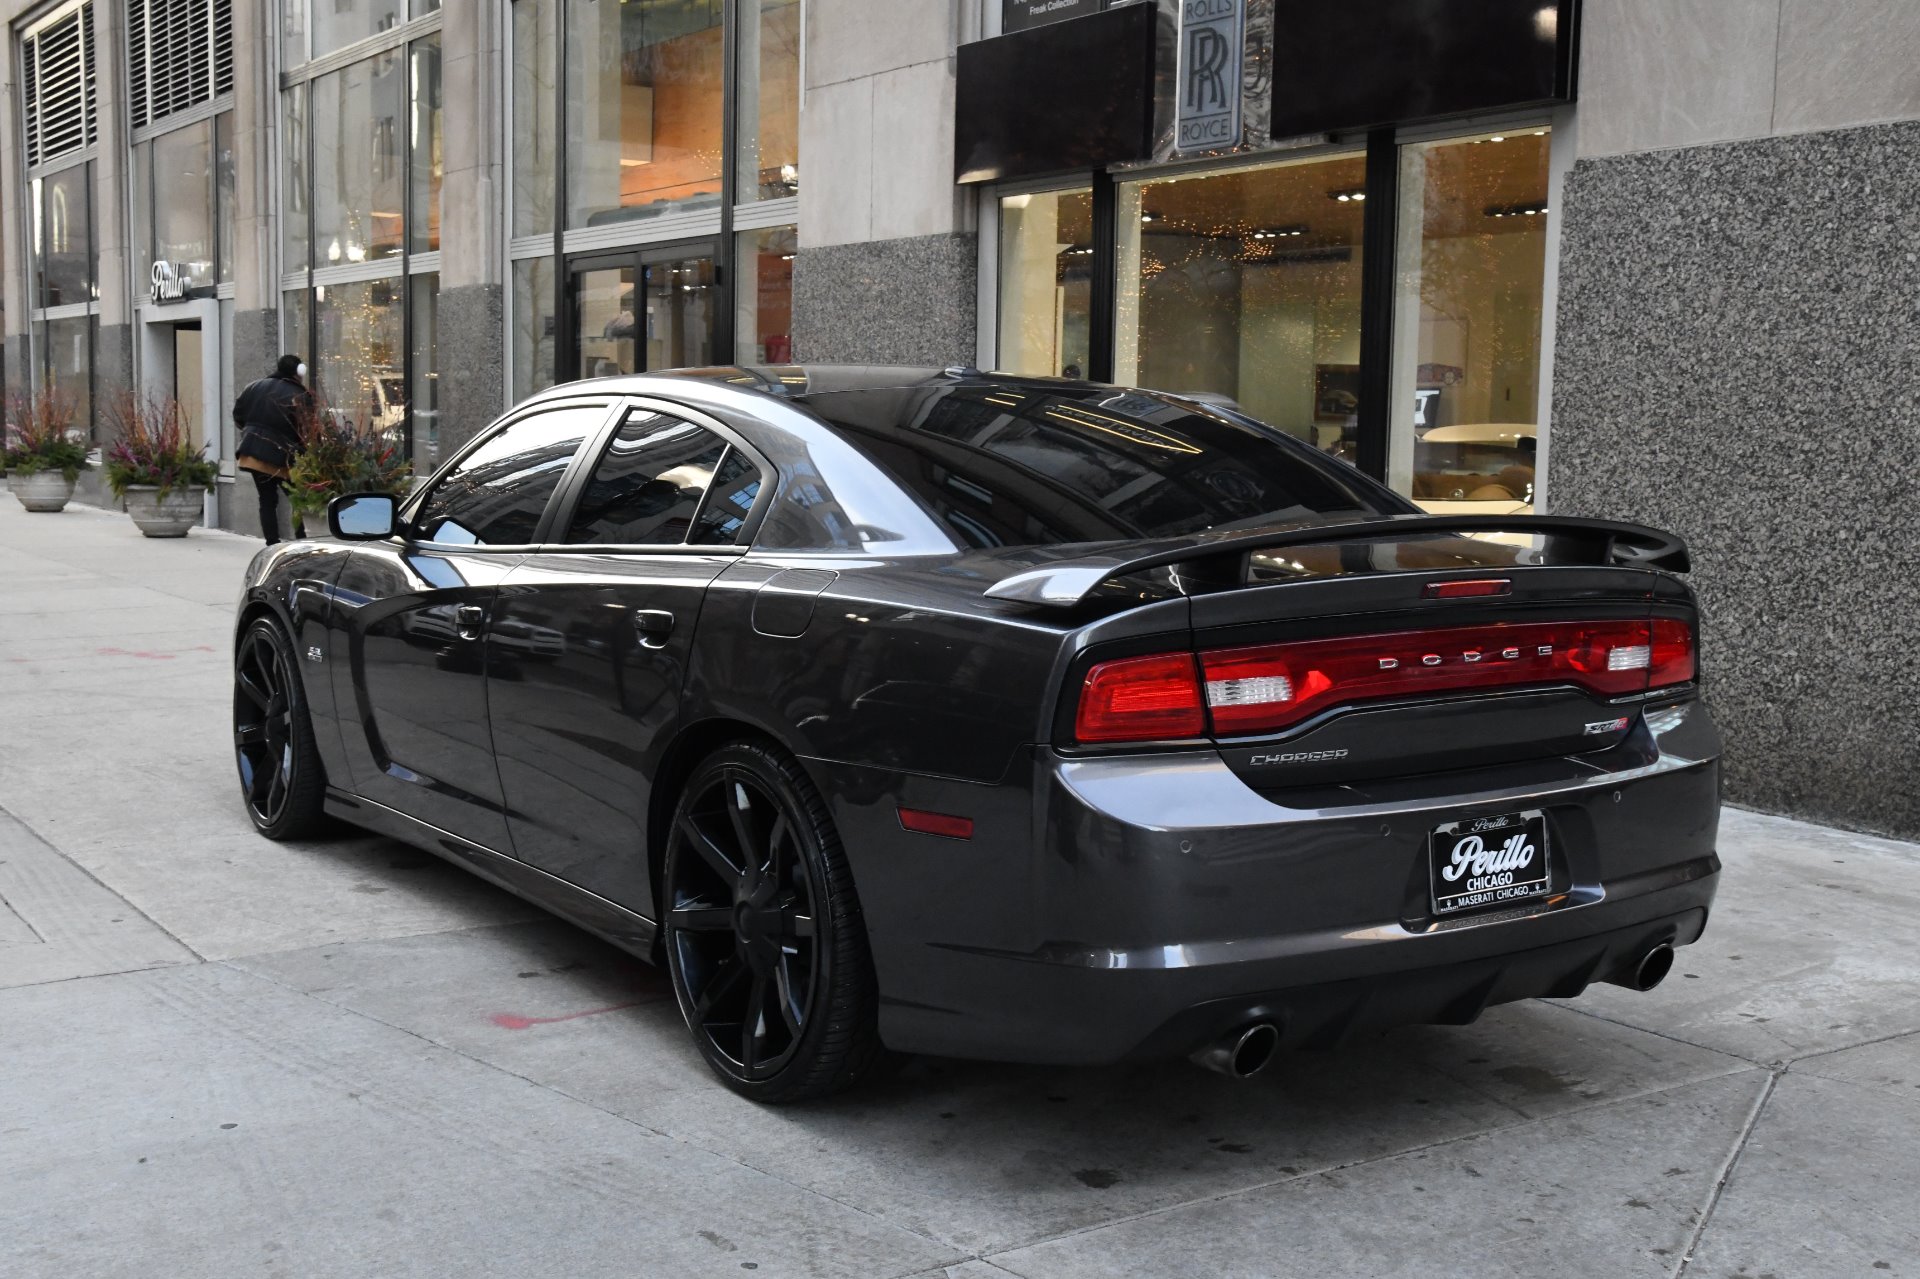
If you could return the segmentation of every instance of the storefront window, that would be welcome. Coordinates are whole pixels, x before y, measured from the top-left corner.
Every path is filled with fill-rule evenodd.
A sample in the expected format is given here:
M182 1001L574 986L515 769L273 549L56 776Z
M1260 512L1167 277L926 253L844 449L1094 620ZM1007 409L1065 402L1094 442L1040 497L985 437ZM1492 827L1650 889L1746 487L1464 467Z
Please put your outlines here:
M553 258L516 260L513 265L512 398L517 401L554 384L555 332Z
M31 182L34 222L31 238L40 306L52 307L92 301L93 257L91 244L90 165L82 164Z
M1126 185L1119 188L1116 379L1119 383L1227 397L1249 414L1352 461L1357 445L1365 156L1357 153Z
M1091 281L1094 260L1090 187L1072 190L1012 195L1001 199L998 369L1028 375L1078 377L1088 375Z
M412 204L411 249L415 252L433 251L440 248L441 198L443 176L442 129L441 41L438 35L411 44L412 67L410 125Z
M739 22L740 57L735 199L740 203L793 196L798 193L799 85L801 6L798 0L742 0Z
M283 65L290 67L297 66L307 61L307 9L309 0L283 0L280 6L281 16L281 44Z
M581 227L712 206L720 190L723 107L722 8L721 0L568 0L569 92L566 106L569 226Z
M309 265L309 182L307 156L306 108L310 88L304 84L288 89L282 96L283 122L280 143L283 166L281 226L284 269L289 271L303 269Z
M744 364L784 364L792 362L792 272L796 249L796 228L788 226L739 233L736 238L735 360Z
M318 57L399 25L405 18L406 0L312 0L311 29L311 54ZM289 9L301 7L307 0L290 0Z
M58 388L71 398L76 410L75 423L86 425L92 421L92 339L95 323L93 317L86 315L46 321L42 330L46 353L46 375L50 385Z
M513 236L550 233L554 227L554 207L557 179L555 168L557 130L557 0L515 0L513 14Z
M316 287L314 361L317 391L328 412L345 423L370 426L394 442L400 442L406 419L406 392L402 360L404 355L402 281L393 279Z
M407 100L406 60L397 48L315 79L311 85L314 134L314 265L319 268L399 255L402 247Z
M215 241L216 210L213 121L206 120L162 134L152 141L154 252L159 260L170 264L181 286L188 291L211 289L216 283Z
M1395 266L1394 401L1388 475L1394 486L1436 512L1492 509L1506 514L1531 512L1534 495L1549 170L1549 132L1540 127L1402 147L1399 232Z
M437 464L440 414L439 397L437 308L439 287L439 274L427 273L410 277L412 350L409 403L412 407L412 453L416 475L423 478Z
M282 351L275 355L287 353L295 354L313 366L314 356L308 328L310 293L305 290L284 292L282 314ZM249 382L271 370L245 370L242 374Z

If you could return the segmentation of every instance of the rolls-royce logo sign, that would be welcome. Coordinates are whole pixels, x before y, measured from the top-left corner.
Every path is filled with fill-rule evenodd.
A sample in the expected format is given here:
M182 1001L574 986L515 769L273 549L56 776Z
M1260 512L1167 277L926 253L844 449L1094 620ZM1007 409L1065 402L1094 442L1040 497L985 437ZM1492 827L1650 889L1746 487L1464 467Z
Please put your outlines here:
M155 260L150 271L150 300L155 303L179 301L186 297L187 283L184 275L173 263L163 260Z
M1244 66L1243 27L1245 0L1181 0L1176 151L1227 149L1237 146L1241 139L1241 92Z

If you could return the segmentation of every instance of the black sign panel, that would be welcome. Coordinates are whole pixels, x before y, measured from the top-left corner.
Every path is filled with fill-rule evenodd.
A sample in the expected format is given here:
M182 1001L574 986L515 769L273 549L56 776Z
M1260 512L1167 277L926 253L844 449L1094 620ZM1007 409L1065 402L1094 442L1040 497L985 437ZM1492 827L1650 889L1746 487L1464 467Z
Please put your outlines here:
M1154 97L1155 34L1159 10L1154 4L1127 4L1113 9L961 46L957 51L955 133L956 181L971 183L1073 171L1145 159L1150 153Z
M1103 8L1103 0L1003 0L1002 29L1004 33L1013 33L1054 22L1098 12Z
M1271 137L1277 139L1445 117L1480 111L1572 100L1578 0L1341 0L1274 0Z

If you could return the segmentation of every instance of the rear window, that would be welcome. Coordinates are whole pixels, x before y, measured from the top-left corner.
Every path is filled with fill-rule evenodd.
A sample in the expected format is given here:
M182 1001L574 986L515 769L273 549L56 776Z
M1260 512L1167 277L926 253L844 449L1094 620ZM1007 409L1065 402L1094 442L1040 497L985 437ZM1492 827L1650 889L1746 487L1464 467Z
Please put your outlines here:
M1201 412L1180 401L1146 392L1100 388L1059 390L1014 384L840 392L806 397L809 406L917 499L964 546L984 548L1157 538L1215 528L1250 527L1332 513L1394 514L1414 508L1350 468L1276 430L1226 410Z

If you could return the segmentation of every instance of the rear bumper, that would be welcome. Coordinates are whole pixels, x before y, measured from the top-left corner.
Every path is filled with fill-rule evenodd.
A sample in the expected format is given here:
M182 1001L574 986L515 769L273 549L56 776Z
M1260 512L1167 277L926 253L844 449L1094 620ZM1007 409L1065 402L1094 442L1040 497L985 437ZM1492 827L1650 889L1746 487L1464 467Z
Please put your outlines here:
M1273 1020L1289 1044L1332 1045L1357 1032L1411 1022L1466 1023L1489 1005L1537 996L1568 997L1631 966L1653 944L1688 945L1702 933L1717 884L1718 737L1698 702L1635 728L1644 738L1635 766L1436 795L1413 786L1327 807L1290 806L1252 790L1212 752L1072 760L1038 749L1030 761L1030 784L977 785L865 773L855 786L828 784L865 908L880 982L882 1037L895 1049L960 1057L1079 1065L1179 1055L1246 1021ZM1430 914L1425 840L1438 823L1528 808L1547 814L1553 896L1509 912L1435 921ZM904 834L892 813L896 804L977 815L970 843Z

